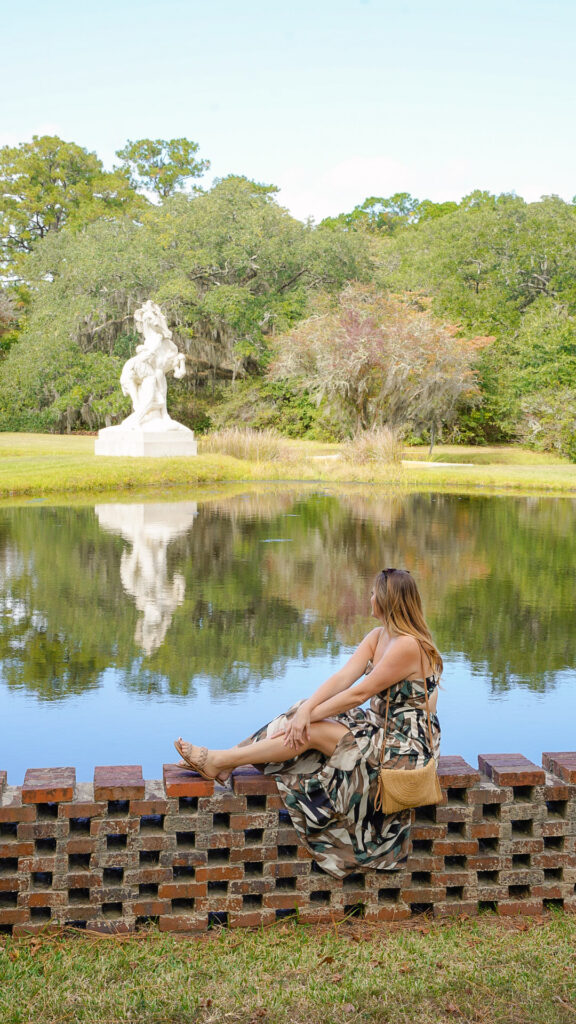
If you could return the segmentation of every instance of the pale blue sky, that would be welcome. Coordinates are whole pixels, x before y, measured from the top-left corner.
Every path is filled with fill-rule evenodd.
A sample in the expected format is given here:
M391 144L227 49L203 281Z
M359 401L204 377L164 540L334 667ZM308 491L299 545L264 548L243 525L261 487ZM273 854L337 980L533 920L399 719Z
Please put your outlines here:
M531 200L552 192L570 200L576 192L576 147L574 131L576 4L573 0L290 0L286 3L258 0L110 0L0 0L3 28L0 145L28 140L34 134L52 133L96 151L108 167L127 138L186 136L200 143L200 155L212 161L211 177L237 173L281 186L280 201L297 216L317 218L351 209L369 195L389 195L399 190L435 200L458 199L474 188L516 192Z

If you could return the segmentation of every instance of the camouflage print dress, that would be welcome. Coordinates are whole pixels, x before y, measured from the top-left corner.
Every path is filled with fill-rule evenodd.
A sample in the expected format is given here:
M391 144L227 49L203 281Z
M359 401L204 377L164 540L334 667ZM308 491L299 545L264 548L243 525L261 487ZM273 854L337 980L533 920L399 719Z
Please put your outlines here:
M295 828L323 870L336 877L367 869L390 870L407 857L409 848L411 814L409 810L386 816L374 808L381 749L385 738L386 691L372 696L369 709L356 708L333 717L348 729L329 758L314 749L282 763L270 763L260 767L263 772L274 776L278 789ZM430 747L423 680L403 680L391 686L385 755L384 760L392 767L423 767L433 755L438 760L440 745L440 727L436 714L431 714L433 752ZM298 703L253 734L245 743L261 740L284 728L302 702ZM432 694L438 683L434 676L427 679L428 694ZM373 667L369 661L366 672Z

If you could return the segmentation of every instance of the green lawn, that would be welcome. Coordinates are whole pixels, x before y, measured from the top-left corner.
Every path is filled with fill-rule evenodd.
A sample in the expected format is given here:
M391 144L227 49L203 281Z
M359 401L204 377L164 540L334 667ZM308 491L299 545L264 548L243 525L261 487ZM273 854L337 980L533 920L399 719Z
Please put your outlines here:
M438 446L429 461L426 448L406 448L401 467L379 463L357 464L343 458L339 446L306 441L286 441L287 458L272 462L244 461L221 454L201 454L195 458L123 458L95 457L93 436L18 434L0 434L0 500L39 496L113 494L123 491L143 493L175 488L188 489L209 483L259 481L322 481L336 484L368 483L410 488L461 491L480 489L534 493L576 493L576 466L560 458L509 446L486 448Z
M414 925L364 925L360 922L315 928L285 923L255 933L223 930L198 938L160 935L156 930L133 937L91 937L86 933L0 940L0 1019L3 1024L124 1024L131 1021L140 1024L327 1024L455 1024L569 1024L576 1016L576 918L559 910L541 919L504 919L490 913L446 923L422 919Z

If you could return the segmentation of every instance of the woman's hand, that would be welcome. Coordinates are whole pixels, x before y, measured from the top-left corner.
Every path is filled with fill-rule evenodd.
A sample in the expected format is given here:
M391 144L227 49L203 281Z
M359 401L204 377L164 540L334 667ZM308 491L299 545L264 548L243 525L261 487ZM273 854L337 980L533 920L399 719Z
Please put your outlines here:
M307 705L303 704L289 721L284 732L284 745L296 748L310 740L310 718L311 712Z

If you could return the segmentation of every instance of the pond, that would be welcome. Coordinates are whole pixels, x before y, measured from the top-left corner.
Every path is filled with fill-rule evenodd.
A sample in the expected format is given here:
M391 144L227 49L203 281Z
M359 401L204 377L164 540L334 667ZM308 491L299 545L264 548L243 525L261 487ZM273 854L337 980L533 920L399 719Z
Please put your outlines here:
M27 767L75 765L79 780L90 780L96 764L143 764L145 778L161 778L162 764L177 759L171 741L178 735L214 746L228 746L310 691L341 664L371 625L368 597L373 575L382 565L409 568L420 585L429 623L446 662L439 704L444 754L460 754L475 766L478 753L519 751L539 763L542 750L575 750L576 678L576 539L574 499L396 493L373 486L345 490L310 486L283 490L265 485L239 494L212 487L188 501L155 501L58 508L44 501L0 509L0 768L8 769L10 783L19 784Z

